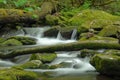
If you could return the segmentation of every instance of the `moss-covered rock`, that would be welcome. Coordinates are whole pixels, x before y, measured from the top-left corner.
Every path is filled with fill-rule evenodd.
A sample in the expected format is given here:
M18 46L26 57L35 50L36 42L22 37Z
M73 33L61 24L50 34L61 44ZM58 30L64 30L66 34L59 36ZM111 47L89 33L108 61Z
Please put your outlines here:
M69 24L72 25L76 26L80 26L84 27L88 29L90 28L99 29L104 27L108 25L111 25L115 22L120 20L120 17L118 16L114 16L110 14L103 11L98 10L94 10L86 9L88 10L84 10L79 13L71 18L69 21Z
M9 39L5 41L1 44L4 46L19 46L23 45L21 42L15 39Z
M106 53L108 54L96 54L96 55L92 57L90 62L96 69L96 70L102 74L109 76L113 76L114 77L118 76L119 78L120 74L120 67L119 69L120 65L120 56L116 55L113 54L115 54L114 50L113 52L111 51L109 52ZM119 49L118 52L120 52Z
M79 51L82 53L78 55L78 57L85 58L86 57L90 57L95 56L93 55L100 53L95 50L84 49Z
M0 80L19 80L17 79L22 80L38 80L38 76L34 73L29 71L20 70L16 69L11 68L13 69L4 69L0 70Z
M6 40L4 38L0 38L0 43L4 42Z
M115 38L109 37L103 37L96 35L92 36L94 37L87 38L87 33L83 33L85 34L80 35L80 39L78 40L82 41L87 40L92 40L90 41L94 40L98 40L109 41L119 41Z
M37 53L39 54L32 54L30 60L39 60L43 62L44 63L49 63L53 61L57 56L57 54L55 53L48 53L50 54L46 53L41 53L43 54Z
M100 36L109 37L116 37L116 34L119 29L120 31L120 26L110 25L111 26L107 26L100 31L98 35Z
M43 63L39 60L33 60L26 62L26 63L13 66L13 68L17 68L30 69L34 69L39 68L42 64Z
M24 45L32 45L36 44L36 39L34 38L22 36L14 36L9 38L10 39L15 39L19 41Z

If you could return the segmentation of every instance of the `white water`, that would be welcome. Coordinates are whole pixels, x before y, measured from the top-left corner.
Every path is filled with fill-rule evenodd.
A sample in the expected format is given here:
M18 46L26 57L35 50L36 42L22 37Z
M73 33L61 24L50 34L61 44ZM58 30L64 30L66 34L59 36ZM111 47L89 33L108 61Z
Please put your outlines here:
M57 58L51 63L48 65L53 65L58 64L64 62L68 63L71 65L69 66L64 68L50 69L27 69L30 70L37 72L55 72L55 74L53 74L57 76L61 75L74 74L78 74L85 73L91 71L95 71L94 67L91 66L89 62L89 58L83 58L85 59L79 58L76 56L81 53L78 51L73 51L71 52L57 52L58 54L57 53ZM43 37L43 32L47 30L48 29L50 28L48 27L44 27L46 28L27 28L23 29L27 32L22 31L18 31L22 33L18 33L17 36L27 36L32 37L37 39L37 45L47 45L62 44L73 42L77 41L75 40L76 38L76 33L77 33L76 29L72 31L74 32L72 33L71 37L71 40L65 40L60 38L63 38L60 33L59 31L57 38L49 38ZM0 66L2 65L6 67L14 65L14 63L8 61L4 61L0 60ZM25 55L23 58L23 55L22 57L18 57L17 63L21 63L27 61L28 61L28 56L27 59Z

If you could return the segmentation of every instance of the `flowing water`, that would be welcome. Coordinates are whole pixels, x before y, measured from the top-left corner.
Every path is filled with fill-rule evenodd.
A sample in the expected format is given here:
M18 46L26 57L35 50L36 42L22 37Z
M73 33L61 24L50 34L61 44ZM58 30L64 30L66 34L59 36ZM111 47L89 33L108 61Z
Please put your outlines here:
M88 57L84 58L80 58L79 59L78 54L80 54L80 51L63 52L62 51L60 52L56 52L57 54L57 58L51 63L49 65L61 64L65 64L66 65L62 68L52 69L25 69L27 70L37 72L39 74L43 73L47 75L46 77L40 78L40 80L111 80L111 79L103 77L100 77L96 75L100 74L96 72L94 67L91 65L90 65L89 61L90 59ZM2 51L0 52L8 51L8 52L12 49L28 48L31 47L37 46L41 45L39 46L44 46L58 44L63 44L73 42L75 42L77 30L75 29L72 34L70 39L68 40L64 40L60 33L61 32L59 32L57 37L55 38L51 38L43 37L43 32L47 30L48 28L49 30L49 27L45 27L43 28L25 28L18 31L13 35L11 36L27 36L32 37L37 39L37 44L35 45L29 46L31 45L27 46L23 46L11 47L4 48L4 47L0 49ZM23 63L29 60L29 56L31 55L24 55L26 56L22 56L16 57L16 61L14 62L13 62L9 60L0 60L0 66L1 68L5 67L9 67L14 65ZM99 51L101 51L100 49Z

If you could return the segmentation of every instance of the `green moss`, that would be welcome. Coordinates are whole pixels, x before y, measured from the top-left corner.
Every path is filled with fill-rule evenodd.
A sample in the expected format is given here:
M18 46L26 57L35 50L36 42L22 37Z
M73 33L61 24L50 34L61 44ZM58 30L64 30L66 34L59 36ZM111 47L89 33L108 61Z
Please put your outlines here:
M57 25L59 21L59 17L58 17L54 15L47 15L46 18L46 24L53 25Z
M106 37L112 36L116 36L116 33L119 29L120 31L120 26L117 26L113 25L111 26L107 26L100 31L98 35L103 36L108 36Z
M34 38L22 36L12 36L14 37L10 37L10 39L15 39L19 41L24 45L31 45L36 44L36 39Z
M39 60L31 60L33 61L29 61L23 64L21 64L13 66L13 68L17 68L30 69L34 69L39 68L42 64L43 63Z
M46 53L41 53L43 54L32 54L31 58L29 59L32 60L39 60L43 62L43 63L47 63L51 62L57 57L56 53L48 53L50 54Z
M34 73L29 71L19 70L18 69L14 69L12 68L12 69L3 69L3 70L0 70L0 80L18 80L19 79L19 80L38 80L38 76ZM1 77L2 75L3 77ZM3 77L4 77L4 78Z
M120 65L120 56L114 55L111 53L107 54L97 54L94 56L93 57L92 59L91 57L91 61L90 61L92 65L96 68L96 70L102 74L110 76L114 76L112 77L116 76L120 76L120 67L119 69Z
M92 40L90 41L94 40L98 40L109 41L119 41L115 38L109 37L103 37L96 35L92 36L94 37L88 38L87 37L87 33L83 33L85 34L81 34L80 37L80 41L88 40Z
M95 28L102 28L108 25L114 24L113 23L113 22L120 20L120 17L111 15L112 14L107 13L103 11L98 10L94 10L86 9L88 10L84 10L79 13L70 19L69 22L71 25L78 26L82 26L87 28L91 28L90 27L97 29Z
M0 43L4 42L6 40L4 38L0 38Z
M95 56L93 55L100 53L94 50L84 49L79 51L82 53L77 56L79 57L83 57L81 58L90 57Z
M21 42L15 39L9 39L5 41L1 44L4 46L21 46L23 44Z

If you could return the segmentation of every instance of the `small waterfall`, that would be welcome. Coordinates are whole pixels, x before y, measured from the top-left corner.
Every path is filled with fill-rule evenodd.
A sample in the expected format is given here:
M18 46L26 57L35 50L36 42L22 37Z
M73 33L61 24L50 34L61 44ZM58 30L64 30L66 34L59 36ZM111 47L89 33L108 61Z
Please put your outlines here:
M57 39L61 40L65 40L62 36L60 31L59 30L57 37Z
M74 29L71 36L71 40L75 40L77 36L77 31L78 30Z
M72 40L76 40L77 34L77 30L75 29L71 30L73 31L67 32L70 34L70 38L68 39ZM63 33L65 34L60 34L62 33L59 31L57 37L57 39L64 40L67 38L63 36L67 34ZM69 36L68 34L67 36Z

